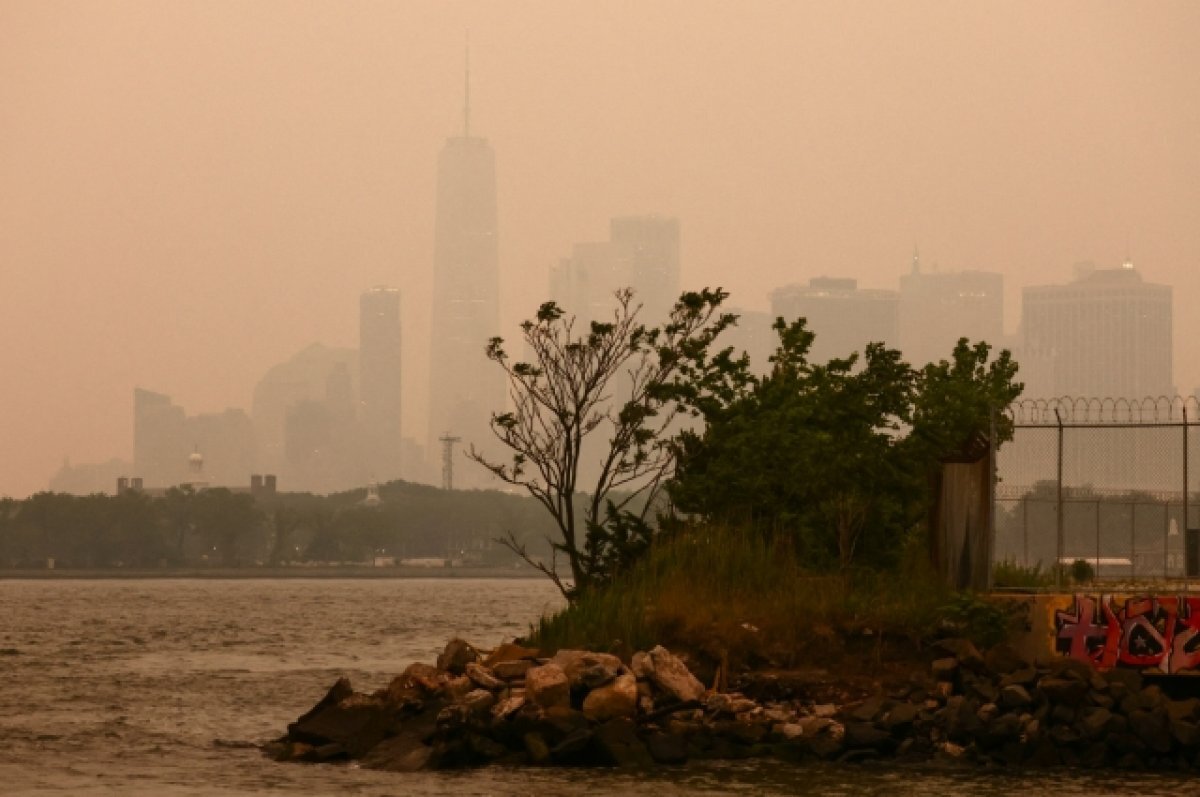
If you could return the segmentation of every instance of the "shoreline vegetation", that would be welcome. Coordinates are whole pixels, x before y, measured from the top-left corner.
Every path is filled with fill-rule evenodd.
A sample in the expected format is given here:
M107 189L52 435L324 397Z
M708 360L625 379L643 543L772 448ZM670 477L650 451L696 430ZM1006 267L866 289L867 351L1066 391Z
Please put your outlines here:
M1012 435L1011 422L998 412L1021 394L1011 353L961 339L948 359L915 368L881 342L822 364L808 360L814 337L804 319L775 321L778 342L769 374L753 373L747 358L714 342L737 318L719 311L727 292L707 289L682 295L662 327L643 326L631 290L618 291L612 320L582 324L549 301L521 326L525 361L513 360L500 337L489 341L487 354L506 374L512 407L492 415L491 427L508 458L470 454L502 482L529 492L557 527L548 563L511 535L504 545L558 587L568 605L532 626L528 638L503 644L484 656L464 640L451 640L436 666L414 662L383 691L360 695L344 679L264 751L280 761L360 761L361 765L403 771L474 766L488 763L633 766L682 763L690 759L759 757L851 761L887 756L981 760L1012 764L1076 760L1054 751L1082 733L1141 734L1166 715L1161 695L1121 681L1131 701L1078 661L1037 668L1005 643L1021 604L999 604L966 589L987 581L987 544L943 533L947 514L978 528L985 516L962 485L984 473L994 450ZM1112 728L1081 707L1085 698L1104 712L1123 702ZM1195 730L1200 702L1170 716ZM947 486L947 462L967 467ZM580 466L584 459L599 459L595 474Z

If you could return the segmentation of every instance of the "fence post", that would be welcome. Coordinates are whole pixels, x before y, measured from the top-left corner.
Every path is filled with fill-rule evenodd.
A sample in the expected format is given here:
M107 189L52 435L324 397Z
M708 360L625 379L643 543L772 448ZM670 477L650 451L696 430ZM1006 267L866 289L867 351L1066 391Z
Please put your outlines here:
M1183 558L1184 592L1188 592L1188 567L1187 556L1189 519L1188 521L1189 507L1189 497L1188 493L1189 477L1188 419L1186 403L1182 409L1183 429L1183 466L1182 470L1183 478L1183 488L1182 499L1183 503L1182 522L1180 532L1183 545Z
M1028 512L1029 498L1027 492L1022 498L1022 519L1023 541L1023 566L1029 568L1029 528Z
M1059 409L1055 407L1055 416L1057 424L1057 472L1056 535L1055 586L1057 590L1061 591L1063 583L1064 535L1063 475L1064 441L1064 429Z
M1163 580L1169 579L1169 498L1164 504L1163 543L1163 561L1164 567Z
M1131 501L1129 505L1130 507L1130 536L1131 548L1130 552L1131 568L1130 577L1131 581L1136 581L1136 509L1137 505L1136 501Z
M989 445L988 456L989 478L989 523L987 561L986 587L989 592L993 588L994 568L994 556L996 545L996 505L997 483L997 458L996 453L997 443L996 409L993 405L990 409L989 424Z

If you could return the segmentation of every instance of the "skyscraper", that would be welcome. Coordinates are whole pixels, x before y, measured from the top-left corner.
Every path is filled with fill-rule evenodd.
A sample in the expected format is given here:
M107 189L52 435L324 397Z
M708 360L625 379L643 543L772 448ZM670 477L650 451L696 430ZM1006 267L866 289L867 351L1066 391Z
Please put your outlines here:
M502 372L484 357L488 340L499 334L497 214L494 153L486 139L470 135L469 69L468 67L463 134L448 138L439 158L436 205L430 388L430 451L438 437L447 431L462 438L464 446L481 446L492 440L488 425L490 414L504 409L504 385Z
M401 476L401 348L400 295L398 288L376 287L363 293L360 300L359 404L369 470L377 481L387 481ZM346 392L350 388L346 378Z
M1130 261L1117 268L1097 268L1091 264L1078 264L1074 281L1066 285L1031 286L1023 289L1021 374L1026 397L1054 397L1068 395L1077 397L1138 399L1173 395L1172 354L1172 287L1145 282Z
M859 289L855 279L821 277L811 279L807 285L794 284L775 289L770 295L772 317L781 317L789 323L801 317L808 320L807 328L816 335L808 358L812 363L823 364L832 358L845 358L853 352L862 353L867 343L880 342L895 347L898 337L898 294L892 290Z
M911 273L900 277L899 310L899 345L909 363L918 368L927 363L949 358L958 339L965 336L973 343L985 341L997 349L1003 346L1003 274L971 270L956 272L921 272L919 257L914 253Z
M609 241L575 243L571 257L562 259L550 274L550 296L567 311L586 323L610 318L615 306L614 291L631 287L635 292L635 303L642 306L640 319L649 326L662 325L680 293L680 228L677 218L650 215L615 218L611 220Z
M643 321L656 325L664 322L668 313L680 295L680 226L677 218L649 215L613 218L610 227L610 239L619 256L627 259L630 278L629 285L635 289L643 307Z

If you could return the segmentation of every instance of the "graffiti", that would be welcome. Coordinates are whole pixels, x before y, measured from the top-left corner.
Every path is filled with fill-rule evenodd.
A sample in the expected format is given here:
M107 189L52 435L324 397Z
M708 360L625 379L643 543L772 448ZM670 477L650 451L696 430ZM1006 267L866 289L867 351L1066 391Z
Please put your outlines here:
M1056 610L1054 614L1056 649L1061 654L1104 668L1122 667L1147 670L1154 669L1166 674L1175 674L1193 671L1200 675L1200 597L1176 596L1138 596L1121 599L1113 595L1101 595L1098 599L1078 593L1070 610Z

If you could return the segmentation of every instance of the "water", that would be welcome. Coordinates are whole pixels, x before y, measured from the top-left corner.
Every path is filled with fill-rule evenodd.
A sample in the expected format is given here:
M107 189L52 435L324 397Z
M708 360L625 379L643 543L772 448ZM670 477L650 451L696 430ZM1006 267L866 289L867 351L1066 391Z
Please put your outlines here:
M772 762L704 763L646 774L494 767L462 773L385 774L346 766L278 764L262 757L254 745L277 736L339 677L346 674L360 691L381 687L413 660L433 661L446 639L457 634L484 646L525 632L530 620L560 604L552 587L543 581L438 579L418 580L317 580L0 581L0 795L357 795L626 794L649 795L704 794L923 795L987 797L995 795L1191 794L1196 784L1178 775L1089 773L1027 773L1018 777L995 772L918 770L885 766L791 766Z

